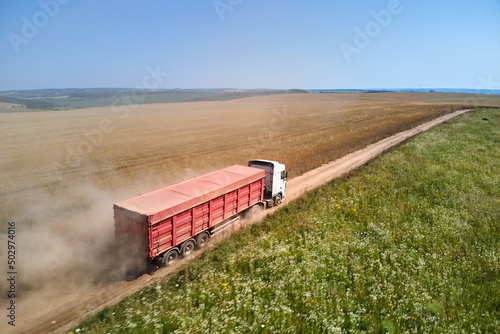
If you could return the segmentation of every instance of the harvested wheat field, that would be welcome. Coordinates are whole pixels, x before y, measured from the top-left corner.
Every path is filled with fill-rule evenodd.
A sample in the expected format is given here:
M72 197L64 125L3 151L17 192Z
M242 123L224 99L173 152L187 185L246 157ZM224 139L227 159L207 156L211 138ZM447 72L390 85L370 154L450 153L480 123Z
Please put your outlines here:
M68 111L0 114L1 152L0 200L3 204L2 220L18 219L24 224L31 224L33 218L26 214L26 203L40 202L40 197L48 198L53 207L51 214L58 210L76 209L90 204L93 196L81 195L82 187L87 192L95 189L119 193L114 200L142 193L236 163L244 164L251 158L273 159L287 164L291 178L388 136L467 105L478 104L500 106L500 97L453 94L419 93L373 93L369 94L301 94L262 96L222 102L198 102L105 107ZM53 198L65 198L58 205Z

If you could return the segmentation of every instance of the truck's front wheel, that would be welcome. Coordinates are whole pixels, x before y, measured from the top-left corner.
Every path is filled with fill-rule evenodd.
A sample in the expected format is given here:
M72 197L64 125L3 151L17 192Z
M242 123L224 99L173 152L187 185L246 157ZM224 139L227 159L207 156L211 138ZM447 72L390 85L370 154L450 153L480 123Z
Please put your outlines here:
M274 200L275 206L277 206L281 204L282 202L282 198L281 194L277 194L279 195L276 195Z

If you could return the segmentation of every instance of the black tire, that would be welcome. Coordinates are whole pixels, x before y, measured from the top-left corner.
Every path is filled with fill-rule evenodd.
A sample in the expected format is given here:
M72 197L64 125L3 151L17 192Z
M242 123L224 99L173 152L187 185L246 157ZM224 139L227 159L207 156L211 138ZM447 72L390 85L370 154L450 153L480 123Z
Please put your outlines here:
M204 232L196 236L196 249L200 249L205 247L207 243L209 238L209 234L205 232Z
M281 194L277 194L279 195L276 195L274 200L275 204L275 206L277 206L281 204L282 202L282 198Z
M274 205L274 199L271 199L267 201L267 208L272 208Z
M193 252L195 248L195 241L192 239L190 239L183 243L183 244L181 248L181 253L182 257L186 257L187 256Z
M178 260L179 256L179 254L177 250L175 249L171 249L171 250L167 252L163 258L163 266L166 267L170 266L173 263Z

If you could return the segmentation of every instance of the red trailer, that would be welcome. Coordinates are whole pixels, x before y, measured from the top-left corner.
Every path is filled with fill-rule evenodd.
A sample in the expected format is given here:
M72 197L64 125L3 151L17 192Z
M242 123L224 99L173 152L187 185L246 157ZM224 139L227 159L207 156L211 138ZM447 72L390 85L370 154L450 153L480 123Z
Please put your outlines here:
M194 179L168 187L121 202L114 205L115 231L118 239L142 253L151 260L159 260L166 265L175 260L179 255L183 256L188 254L196 247L200 248L204 246L211 234L213 228L233 217L244 210L264 200L264 186L266 171L261 169L239 165L235 165Z

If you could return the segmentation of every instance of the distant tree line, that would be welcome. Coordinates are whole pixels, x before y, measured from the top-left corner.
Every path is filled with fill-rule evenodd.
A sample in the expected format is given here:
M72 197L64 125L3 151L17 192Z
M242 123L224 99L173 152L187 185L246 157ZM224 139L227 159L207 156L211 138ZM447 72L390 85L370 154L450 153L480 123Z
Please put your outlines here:
M52 104L47 102L34 100L31 100L15 98L4 96L0 96L0 102L4 102L14 104L23 105L26 107L24 108L33 109L51 110L56 109L55 105Z
M68 96L71 98L88 98L92 99L107 98L111 98L117 95L119 93L116 91L102 91L98 92L78 92L72 93Z
M233 92L229 92L221 94L206 96L208 97L200 97L187 100L185 102L198 101L224 101L242 98L254 97L257 96L267 95L286 94L290 92L285 90L270 90L268 91L253 91Z
M289 94L304 93L308 93L308 91L301 89L289 89L288 92Z
M111 89L112 90L98 91L76 91L69 94L69 98L83 98L92 99L111 98L118 97L135 96L139 96L159 94L163 94L170 91L166 90L156 90L152 91L146 90L124 90L120 89L115 90Z

